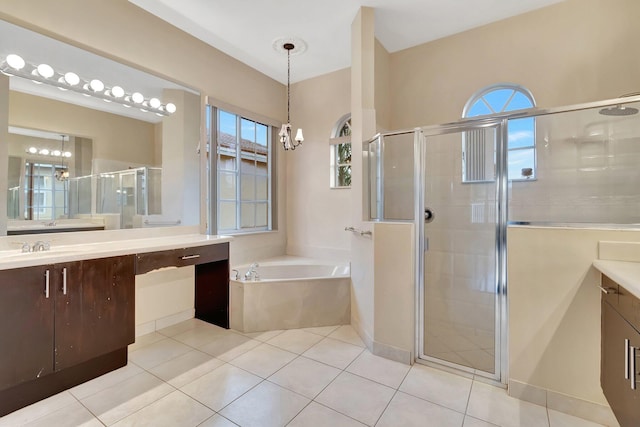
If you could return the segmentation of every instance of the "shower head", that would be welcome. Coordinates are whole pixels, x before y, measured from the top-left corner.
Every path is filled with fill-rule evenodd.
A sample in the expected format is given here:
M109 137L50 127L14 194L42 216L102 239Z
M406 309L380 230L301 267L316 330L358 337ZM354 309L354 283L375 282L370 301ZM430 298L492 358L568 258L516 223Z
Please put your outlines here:
M599 113L600 114L608 116L628 116L637 114L640 111L636 108L632 107L628 107L621 105L617 105L613 107L607 107L600 110Z

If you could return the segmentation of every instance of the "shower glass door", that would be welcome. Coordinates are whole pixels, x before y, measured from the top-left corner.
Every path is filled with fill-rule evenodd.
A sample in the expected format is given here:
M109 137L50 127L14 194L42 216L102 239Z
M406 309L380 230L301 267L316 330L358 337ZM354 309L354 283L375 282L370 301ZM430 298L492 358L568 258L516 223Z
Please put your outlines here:
M424 240L418 244L423 255L420 264L420 284L419 337L420 359L447 365L501 381L502 315L503 303L501 299L504 269L504 256L501 250L504 231L501 205L507 178L502 178L506 155L502 146L502 121L485 121L478 124L435 129L424 128L424 137L417 139L422 161L419 181L421 188L417 193L419 214L418 227Z

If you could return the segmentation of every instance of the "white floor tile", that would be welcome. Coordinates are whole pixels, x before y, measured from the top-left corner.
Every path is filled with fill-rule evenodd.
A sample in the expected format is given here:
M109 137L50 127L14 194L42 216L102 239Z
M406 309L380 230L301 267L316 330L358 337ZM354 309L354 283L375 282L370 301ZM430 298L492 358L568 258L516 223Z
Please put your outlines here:
M269 382L263 382L235 401L221 411L220 414L239 425L246 427L280 427L285 425L299 413L310 401L299 395Z
M463 427L496 427L496 425L491 423L474 418L467 415L464 420Z
M548 409L548 414L551 427L604 427L600 424L572 416L552 409Z
M328 426L341 427L363 427L366 425L315 402L311 402L308 406L303 409L286 427L324 427Z
M199 427L237 427L237 424L230 421L219 414L216 414L198 426Z
M198 348L202 351L222 360L229 361L251 349L259 345L261 341L253 340L240 334L232 333L217 336L208 343Z
M330 408L370 426L375 424L395 393L394 389L382 385L346 372L343 372L314 400Z
M129 353L129 360L133 361L135 364L145 369L149 369L188 352L192 350L192 348L184 344L169 338L165 339L145 346L133 352Z
M440 427L459 427L463 424L464 414L446 408L401 392L397 392L393 398L377 424L376 427L393 427L397 426L408 427L423 427L427 426Z
M203 321L198 319L193 318L188 320L175 324L159 330L157 332L168 337L172 337L179 334L192 329L199 328L206 328L209 326L215 326Z
M100 419L105 425L111 425L161 398L175 390L175 389L146 371L100 392L96 393L81 401L81 403Z
M234 333L230 331L213 325L207 326L197 326L172 336L173 339L195 348L201 347L207 344L220 335L224 335Z
M229 364L225 364L196 380L181 388L182 391L215 411L219 411L227 405L262 381L259 377Z
M324 327L316 327L306 328L302 329L302 330L323 336L327 336L338 328L340 326L326 326Z
M278 348L264 343L232 360L230 363L261 377L266 378L273 374L295 358L295 354Z
M365 347L364 343L360 337L351 325L342 325L328 335L331 338L339 340L361 347Z
M65 391L13 412L5 416L0 418L0 427L13 427L27 424L70 405L78 401L67 391Z
M86 408L77 401L73 403L25 425L29 427L49 427L53 426L60 427L101 427L102 423L95 418Z
M303 353L304 356L335 367L340 369L344 369L357 357L362 353L363 348L327 337L325 338Z
M486 384L474 380L467 410L467 415L505 427L549 427L549 425L546 408L527 402L513 398L507 395L505 390Z
M311 399L318 395L324 388L340 374L340 370L330 366L301 356L297 358L268 378L268 380Z
M161 399L116 423L113 427L172 427L176 426L185 427L195 427L213 415L213 411L179 391L174 391Z
M297 354L301 354L318 342L323 339L322 336L296 329L292 330L288 330L267 341L269 344Z
M148 371L175 387L179 388L199 378L224 364L224 362L205 353L195 350L191 351L152 368Z
M128 351L131 352L135 351L147 345L166 339L166 336L153 331L152 333L147 334L136 337L134 343L128 346Z
M145 371L133 363L129 363L124 367L120 368L72 388L68 391L78 399L82 399L113 386Z
M242 334L250 338L263 342L265 342L280 334L284 332L283 330L276 330L272 331L257 332L249 333L244 333Z
M408 394L415 396L460 412L464 413L466 409L472 384L472 380L433 368L421 365L415 364L410 370L400 387L399 390Z
M346 370L352 373L380 383L393 388L397 389L405 378L411 367L411 366L383 358L372 354L366 349L362 354L350 364Z

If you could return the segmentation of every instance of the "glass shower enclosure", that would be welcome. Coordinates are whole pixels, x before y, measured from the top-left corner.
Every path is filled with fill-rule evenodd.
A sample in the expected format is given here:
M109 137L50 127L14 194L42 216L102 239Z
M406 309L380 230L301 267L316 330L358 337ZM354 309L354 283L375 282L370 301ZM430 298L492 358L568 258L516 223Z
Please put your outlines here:
M418 362L435 363L505 383L508 369L507 302L507 235L509 228L523 226L546 227L614 228L639 227L640 217L640 95L553 109L531 109L474 118L448 124L380 134L368 142L369 176L369 217L375 221L413 221L416 229L416 358ZM525 136L535 150L534 164L520 165L519 145ZM533 121L532 131L522 135L522 119Z

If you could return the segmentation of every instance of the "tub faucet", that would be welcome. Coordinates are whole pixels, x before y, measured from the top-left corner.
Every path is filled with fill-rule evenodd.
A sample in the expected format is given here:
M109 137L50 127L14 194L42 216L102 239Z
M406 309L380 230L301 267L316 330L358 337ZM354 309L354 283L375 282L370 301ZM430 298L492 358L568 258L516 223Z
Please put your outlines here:
M259 275L258 277L257 269L260 265L257 263L252 263L249 268L249 270L245 273L244 277L245 281L254 281L259 280Z

